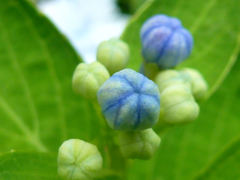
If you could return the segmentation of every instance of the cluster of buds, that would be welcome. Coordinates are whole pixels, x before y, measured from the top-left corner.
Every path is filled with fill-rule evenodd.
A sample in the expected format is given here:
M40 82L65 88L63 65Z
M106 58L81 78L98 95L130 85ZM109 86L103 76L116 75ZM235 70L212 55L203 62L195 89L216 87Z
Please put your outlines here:
M174 70L173 68L188 58L191 53L193 45L193 39L191 34L188 30L184 28L179 20L175 18L164 15L155 15L146 21L143 25L141 30L142 53L144 60L143 65L141 68L141 72L155 80L160 92L161 100L161 106L159 122L160 125L165 124L176 124L190 122L196 119L199 113L199 107L197 101L201 101L206 96L207 88L207 83L199 72L195 69L185 68L181 70ZM156 68L151 67L159 67L156 74ZM153 77L152 75L153 71L155 72Z
M129 60L129 48L126 42L119 39L111 39L100 44L97 51L97 61L90 64L80 63L74 72L72 82L74 91L84 97L94 102L98 102L98 105L106 121L106 125L118 134L118 142L119 150L125 158L137 159L148 159L152 157L160 145L160 138L154 130L154 125L169 124L176 124L190 122L197 118L199 111L198 101L204 99L207 91L207 84L201 74L196 70L188 68L180 70L173 70L175 66L186 59L191 53L193 45L193 39L189 31L183 27L178 19L162 15L156 15L147 20L143 25L140 33L142 45L142 55L144 60L140 72L126 68ZM95 177L102 167L102 157L96 146L81 140L73 139L63 143L59 150L58 162L59 168L59 174L66 179L90 179ZM151 77L147 76L151 73Z
M200 100L206 95L207 85L205 81L202 77L196 70L190 69L185 69L181 71L173 70L164 70L158 73L155 79L155 81L158 85L161 95L161 103L160 122L171 124L183 123L190 122L194 120L198 117L199 111L199 107L195 99ZM193 72L198 75L197 77L192 75L192 73L187 72ZM198 81L199 83L194 84Z
M102 85L97 94L99 103L101 107L103 115L106 119L109 126L113 129L119 131L119 146L122 153L124 157L129 158L136 158L143 159L150 158L154 153L157 149L160 143L160 139L158 136L151 128L158 122L160 110L160 95L159 90L156 84L152 81L143 75L133 70L129 69L125 69L116 73L112 76Z

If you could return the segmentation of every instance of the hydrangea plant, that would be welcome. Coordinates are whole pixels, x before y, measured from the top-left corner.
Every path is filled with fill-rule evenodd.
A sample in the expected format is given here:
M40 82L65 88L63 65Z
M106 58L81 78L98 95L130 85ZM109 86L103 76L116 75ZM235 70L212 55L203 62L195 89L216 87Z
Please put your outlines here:
M140 34L142 42L142 53L144 61L142 65L143 71L137 72L131 69L125 68L129 54L127 44L121 40L115 39L102 42L99 46L97 54L97 59L104 64L97 64L80 64L74 72L73 83L73 87L78 90L83 97L97 96L98 104L95 104L100 111L107 125L118 135L118 139L117 144L119 149L119 153L125 158L150 159L159 146L160 142L160 137L153 130L155 124L158 127L183 123L190 122L196 119L199 114L199 107L194 98L200 99L206 94L207 86L205 81L199 72L193 69L174 70L169 68L174 67L188 57L191 53L193 41L190 32L182 27L180 20L164 15L155 15L149 19L143 24ZM100 167L100 162L96 159L92 159L93 163L88 168ZM156 65L158 69L146 68L143 67L147 65L145 62L149 62ZM153 71L158 71L156 77L151 77L154 81L151 80L146 76ZM113 74L109 78L106 69ZM64 148L60 148L60 154L64 154ZM59 163L59 168L64 170L63 164ZM73 179L67 173L65 177L69 179ZM78 161L80 166L84 165L83 161ZM77 180L79 175L75 171ZM60 174L64 176L64 172ZM97 85L93 86L94 82ZM78 155L81 155L81 150ZM63 143L62 147L65 147Z
M238 163L239 151L238 124L239 110L239 64L237 60L239 52L239 2L226 0L205 2L198 0L177 2L164 0L148 1L132 19L120 39L114 38L117 42L121 41L128 45L129 54L119 54L118 45L116 51L102 51L103 55L117 52L113 58L109 58L113 64L109 67L96 57L97 62L92 69L92 64L84 63L68 42L44 16L40 13L26 0L10 0L1 2L0 14L1 20L0 27L0 67L1 71L0 106L1 125L0 132L1 142L0 171L0 179L32 179L36 180L55 179L174 179L239 179ZM141 110L147 110L151 118L147 119L135 108L142 91L135 92L131 102L126 98L123 105L130 107L123 109L126 116L122 114L122 107L117 103L117 110L121 112L119 121L123 126L111 126L111 113L106 114L97 97L104 84L111 80L115 74L129 70L137 74L142 62L143 70L141 76L154 84L158 91L160 102L158 118L156 119L157 106L150 108L151 103L140 104ZM151 16L164 17L176 22L181 20L181 24L171 38L167 47L163 50L159 47L164 53L157 61L150 61L146 58L155 54L147 51L141 41L141 26L151 20ZM185 44L187 39L179 36L179 30L185 28L194 39L194 49L185 60L179 60L176 54L186 54ZM171 67L163 67L160 62L171 59L169 51L173 52L174 57L178 64L170 63ZM119 89L115 86L107 92L109 99L114 100L111 93L115 90L130 90L127 83ZM168 46L177 42L174 37L184 40L177 50ZM138 127L131 126L136 120L141 120ZM172 28L163 22L163 27L173 32ZM154 28L150 25L154 29L167 34L158 27ZM127 62L123 59L118 57L129 57ZM149 32L148 38L155 35ZM161 12L168 15L154 14ZM152 125L149 120L156 120ZM135 80L136 85L142 81ZM113 116L119 113L114 110ZM77 68L79 64L85 68ZM147 122L150 126L142 126ZM156 42L161 40L155 37ZM126 117L131 117L128 121ZM113 70L114 65L117 69Z

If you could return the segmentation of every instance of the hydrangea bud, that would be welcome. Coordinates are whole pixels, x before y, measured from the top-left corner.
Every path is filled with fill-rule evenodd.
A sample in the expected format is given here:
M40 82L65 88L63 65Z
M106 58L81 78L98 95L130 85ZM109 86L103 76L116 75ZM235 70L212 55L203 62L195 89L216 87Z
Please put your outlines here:
M107 68L110 73L111 74L112 74L125 68L128 62L129 56L129 48L127 44L123 41L119 39L111 39L107 41L103 41L99 46L97 52L97 60L103 64Z
M171 124L190 122L194 120L198 117L199 111L199 107L192 96L191 89L182 84L181 85L177 84L178 85L173 85L165 88L162 92L161 95L161 104L160 121L163 122Z
M187 87L191 88L190 86L189 79L188 75L186 75L177 71L178 70L164 70L160 72L159 72L156 77L155 81L159 88L160 92L161 92L166 88L173 85L185 85Z
M96 146L94 145L78 139L71 139L66 141L60 146L58 154L58 172L59 176L65 179L70 180L86 180L91 179L97 176L102 167L102 157Z
M81 63L77 66L73 75L72 83L73 89L75 92L81 95L86 98L91 99L95 99L97 95L97 92L102 84L109 78L109 74L107 70L101 63L97 62L94 62L90 64Z
M160 100L159 91L157 85L146 77L145 76L130 69L125 69L121 71L116 73L105 82L101 87L98 92L98 101L101 106L104 115L110 127L114 129L121 130L141 130L152 127L157 121L159 116L160 106Z
M192 36L188 30L184 28L179 20L175 18L164 15L155 15L147 20L143 25L141 29L142 54L146 62L152 62L157 64L162 69L174 67L175 66L187 58L191 53L193 45L193 40Z
M200 72L194 69L186 68L182 70L182 73L189 76L189 82L190 82L193 94L196 100L201 100L205 98L208 88L208 87L207 83L203 77L200 73Z
M119 135L119 140L120 150L123 156L127 158L147 159L151 158L155 152L158 148L160 144L160 138L151 128L142 131L126 132L121 132Z

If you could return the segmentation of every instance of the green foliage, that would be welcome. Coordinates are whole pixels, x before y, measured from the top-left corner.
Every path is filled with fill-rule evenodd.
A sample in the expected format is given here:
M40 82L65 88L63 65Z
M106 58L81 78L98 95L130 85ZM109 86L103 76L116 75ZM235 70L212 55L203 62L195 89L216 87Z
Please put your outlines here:
M93 129L98 130L97 125L93 123L96 116L89 103L73 93L71 83L72 75L74 70L80 59L66 40L44 16L39 13L29 4L23 0L9 0L7 1L1 1L0 10L0 81L2 85L0 87L0 118L1 126L0 130L1 146L1 151L7 151L11 149L25 149L41 151L56 151L62 141L72 137L86 139L90 140L94 138Z
M98 120L98 116L90 103L73 93L71 86L72 75L75 68L81 60L67 41L46 18L25 0L8 0L0 2L0 119L1 125L0 130L1 152L7 152L13 149L17 151L32 151L36 153L8 153L0 157L0 179L6 180L35 179L57 179L56 172L56 157L47 153L37 153L38 151L48 151L56 153L58 148L63 141L70 138L79 138L96 144L102 152L104 144L114 137L104 134L110 129L104 129ZM210 86L209 99L201 105L200 117L192 124L170 128L162 137L162 143L158 152L151 160L147 161L136 160L131 162L128 168L128 179L155 179L190 179L194 178L207 179L236 179L240 177L239 170L239 139L228 145L234 139L239 136L240 125L239 121L240 113L239 108L240 96L239 92L240 86L240 61L236 61L240 46L240 18L239 14L240 0L212 0L208 1L196 0L189 1L179 0L149 0L137 13L132 19L122 36L125 41L129 43L131 52L130 68L138 69L142 60L141 55L140 39L138 35L142 23L149 17L157 13L163 13L180 18L185 26L192 32L195 40L194 54L181 66L187 66L195 68L202 72ZM103 159L117 169L125 167L124 161L118 156L117 147L110 144L113 161L109 159ZM96 141L100 136L104 141Z
M218 180L222 179L226 179L226 177L229 179L239 179L240 175L239 167L240 155L240 138L238 137L237 139L230 143L230 145L225 148L214 161L210 163L208 167L201 172L197 177L196 175L196 179L209 179L207 180L214 179L218 179Z
M57 180L59 179L57 175L57 169L56 156L51 154L41 153L24 153L14 152L12 153L8 153L4 155L0 156L0 179L3 180L53 180Z
M98 119L92 105L78 95L73 93L71 81L74 70L81 60L63 35L61 35L53 25L27 1L23 0L9 0L0 2L0 80L1 84L0 89L0 120L1 124L0 131L1 147L0 152L8 152L11 150L17 151L52 152L56 153L59 147L64 140L72 138L80 138L97 144L96 139L100 135L99 128ZM16 179L18 175L12 173L12 179ZM57 163L56 159L51 159L50 163ZM27 170L27 167L22 166L22 171ZM35 165L37 162L39 158L35 160ZM13 162L12 167L16 166ZM29 157L34 157L34 154Z

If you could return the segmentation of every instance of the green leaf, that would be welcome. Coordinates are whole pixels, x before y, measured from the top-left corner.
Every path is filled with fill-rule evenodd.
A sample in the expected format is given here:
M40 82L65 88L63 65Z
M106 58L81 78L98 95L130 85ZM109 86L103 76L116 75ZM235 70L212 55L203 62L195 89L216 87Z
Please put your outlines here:
M207 180L213 179L217 180L224 179L227 177L229 179L239 179L240 175L239 166L240 168L240 139L239 137L231 143L224 151L220 153L214 161L210 163L210 164L202 173L195 178L198 179L209 179Z
M25 153L15 152L13 153L8 153L0 156L0 179L3 180L55 180L59 179L57 176L57 165L56 156L51 154L43 153Z
M0 89L0 126L1 151L8 151L11 149L24 149L42 151L56 151L64 139L79 138L92 142L98 133L97 122L97 117L93 108L88 102L73 93L71 87L71 80L73 72L76 66L81 60L71 46L64 36L60 34L50 22L28 2L24 0L9 0L0 2L0 80L1 84Z
M195 68L201 71L204 76L207 80L210 86L209 96L217 90L235 62L240 48L240 20L239 11L240 1L236 0L208 0L210 1L202 0L193 0L189 1L179 0L149 0L136 14L131 20L122 35L122 39L129 43L130 47L131 55L129 67L133 68L138 70L142 61L141 53L140 34L139 36L140 29L145 20L156 14L165 14L178 17L182 22L184 26L192 32L194 39L194 51L188 60L181 64L181 68L186 66Z

